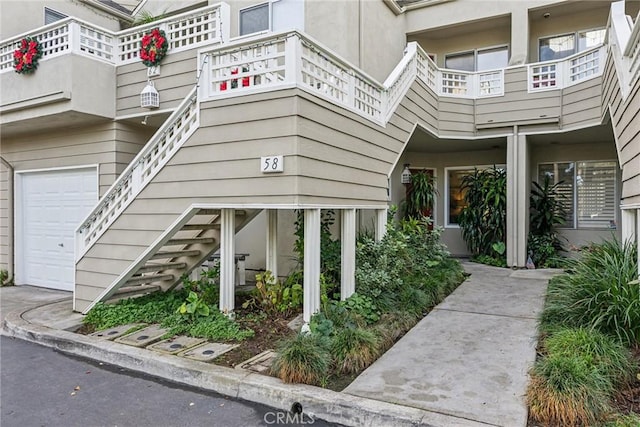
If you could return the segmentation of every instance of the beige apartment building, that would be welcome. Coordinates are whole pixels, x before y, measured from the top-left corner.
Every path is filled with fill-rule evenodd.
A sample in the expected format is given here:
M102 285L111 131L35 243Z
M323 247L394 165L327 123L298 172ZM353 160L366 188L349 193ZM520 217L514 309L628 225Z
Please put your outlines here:
M83 312L118 292L153 286L169 289L217 250L221 261L221 311L232 311L237 254L247 254L247 269L269 269L283 276L292 268L294 210L305 211L304 283L306 320L319 307L320 210L334 209L339 219L335 232L342 237L342 295L354 292L355 236L364 227L382 237L388 208L406 197L401 178L404 168L432 170L439 190L433 216L452 254L464 255L467 251L455 218L462 207L460 179L475 168L506 167L508 181L507 260L510 266L523 267L527 257L528 201L531 183L548 174L562 184L570 215L561 233L575 246L611 237L638 239L640 224L640 44L639 1L577 1L389 0L158 1L61 0L0 3L0 122L1 126L0 213L0 267L15 276L16 283L74 291L74 309ZM155 28L164 30L170 47L158 66L146 67L139 56L141 38ZM37 38L43 51L37 69L29 75L14 72L14 52L26 36ZM141 15L161 18L146 24L135 24Z

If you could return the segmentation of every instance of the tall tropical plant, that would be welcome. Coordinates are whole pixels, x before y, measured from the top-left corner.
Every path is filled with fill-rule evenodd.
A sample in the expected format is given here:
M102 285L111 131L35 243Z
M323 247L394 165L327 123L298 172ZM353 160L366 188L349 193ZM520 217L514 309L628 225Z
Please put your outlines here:
M563 182L552 184L550 175L546 175L541 183L533 182L530 197L530 230L528 238L528 251L535 265L547 267L555 267L558 263L558 252L564 249L556 227L565 223L567 212L564 203L565 197L560 190Z
M436 179L433 175L425 171L419 171L411 175L411 184L408 190L406 198L404 202L404 219L415 218L419 219L423 216L431 217L437 193Z
M494 166L493 168L482 170L474 169L474 172L462 178L462 188L465 193L465 206L462 210L458 220L465 241L470 252L475 256L481 255L496 256L496 245L501 246L505 243L506 233L506 170Z

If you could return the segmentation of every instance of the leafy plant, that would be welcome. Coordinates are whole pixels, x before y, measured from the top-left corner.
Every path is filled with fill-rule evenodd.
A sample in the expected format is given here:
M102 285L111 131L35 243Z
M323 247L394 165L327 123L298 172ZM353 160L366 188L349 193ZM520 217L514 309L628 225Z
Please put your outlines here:
M200 317L205 317L209 316L210 312L210 308L203 300L199 298L197 293L190 291L187 297L185 302L178 308L176 312L184 316L188 317L193 321Z
M355 315L358 319L362 319L364 324L371 324L377 322L380 318L380 311L373 301L373 299L367 296L355 293L341 303L353 315Z
M640 343L640 286L638 280L638 264L637 247L628 241L623 244L614 239L593 246L582 252L580 259L568 261L568 272L552 279L548 287L546 304L542 316L543 326L554 324L569 326L592 328L615 336L624 344Z
M528 250L535 265L545 267L554 267L559 265L557 253L563 250L563 246L556 228L565 223L567 212L564 203L566 196L560 191L563 181L552 185L550 176L546 174L542 183L533 182L530 197L530 232L528 238Z
M465 193L465 204L458 218L463 237L472 255L492 255L494 243L504 243L506 235L506 170L495 167L489 169L481 170L475 169L472 174L466 175L462 178L462 188Z
M14 279L13 277L9 277L9 274L7 270L0 270L0 287L11 286L15 285L14 284Z
M303 298L303 290L301 285L297 283L289 283L283 284L274 277L269 270L261 274L256 274L256 287L252 293L252 297L243 304L243 308L254 306L259 308L269 315L283 314L287 315L302 306Z
M314 334L299 334L294 337L284 341L277 350L277 355L274 359L271 368L271 373L287 383L300 383L316 385L320 384L330 368L331 357L327 348L326 340Z
M198 294L198 297L202 299L207 304L211 306L216 306L219 301L219 287L220 265L219 260L216 260L210 268L202 271L198 280L192 280L187 276L182 277L183 287L188 291L192 291Z
M430 216L438 193L436 183L435 177L431 174L425 171L419 171L411 175L411 183L404 204L404 219L415 218L420 218L424 216Z
M166 318L161 322L161 326L170 329L166 336L185 335L207 339L214 341L241 341L247 338L254 336L255 332L250 329L244 329L236 322L217 310L213 310L208 317L199 317L195 319L191 319L180 314L175 314Z

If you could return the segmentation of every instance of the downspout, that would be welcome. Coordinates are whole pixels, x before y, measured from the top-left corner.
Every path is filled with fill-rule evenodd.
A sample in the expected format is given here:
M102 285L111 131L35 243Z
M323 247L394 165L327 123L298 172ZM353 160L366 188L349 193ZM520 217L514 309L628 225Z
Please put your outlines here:
M7 199L8 203L7 230L8 242L8 252L7 267L9 280L14 277L14 213L15 215L14 206L14 169L12 165L2 157L0 155L0 160L7 169L8 177L7 179L8 195Z

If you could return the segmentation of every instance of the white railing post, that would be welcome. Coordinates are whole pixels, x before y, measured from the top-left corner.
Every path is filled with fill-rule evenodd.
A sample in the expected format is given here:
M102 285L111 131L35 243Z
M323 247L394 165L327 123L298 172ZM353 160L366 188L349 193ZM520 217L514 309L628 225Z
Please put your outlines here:
M349 107L354 108L356 107L355 102L356 94L356 78L354 74L353 70L349 69L348 72L348 83L347 98L346 102Z
M69 47L71 52L75 53L79 53L81 45L80 41L81 39L81 34L80 25L77 21L72 21L68 23L69 29Z
M292 34L287 37L285 43L285 82L298 84L297 83L301 82L302 62L302 56L301 41L297 34Z

